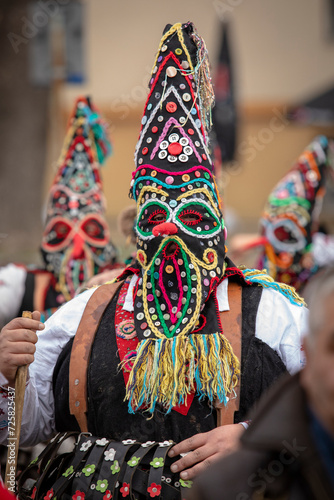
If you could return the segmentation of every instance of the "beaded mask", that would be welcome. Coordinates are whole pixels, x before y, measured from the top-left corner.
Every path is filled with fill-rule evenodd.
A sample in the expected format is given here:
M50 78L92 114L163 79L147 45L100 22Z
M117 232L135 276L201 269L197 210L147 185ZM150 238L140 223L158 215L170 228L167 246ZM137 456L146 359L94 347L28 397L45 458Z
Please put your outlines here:
M137 334L141 342L127 388L130 412L144 404L153 412L156 402L160 403L169 411L173 405L180 403L193 388L195 377L198 391L212 398L216 388L221 400L225 400L225 390L231 390L237 368L237 361L222 333L215 292L224 272L225 232L218 193L212 172L213 168L207 145L207 129L210 123L210 113L213 97L206 48L203 40L199 37L191 23L167 26L161 41L153 68L149 92L142 120L142 126L135 154L136 169L133 174L130 193L137 203L137 260L141 270L134 302L134 318ZM212 370L215 381L205 382L204 365L208 371ZM216 359L221 355L225 362ZM206 348L211 353L205 357Z
M206 321L205 317L200 315L211 292L218 284L223 274L225 250L224 245L224 225L212 176L204 177L210 171L202 165L171 174L161 172L159 168L146 164L145 168L139 169L134 186L145 183L137 200L138 206L138 215L137 226L138 244L137 259L142 268L142 294L138 291L135 306L139 313L134 317L140 332L143 324L148 326L142 333L146 338L153 334L159 337L170 337L191 332L196 328L203 328ZM185 191L180 191L183 184L187 186ZM149 185L142 177L150 178ZM141 321L142 315L146 321Z
M266 237L267 241L261 265L268 269L269 273L274 279L293 286L298 290L309 278L315 272L312 256L312 234L317 230L319 215L321 209L324 192L325 175L329 161L328 157L329 147L328 139L324 136L318 136L305 150L287 175L279 182L270 195L261 220L262 234Z
M94 275L115 259L115 250L111 243L107 224L104 218L105 204L99 172L99 162L103 162L106 156L110 154L111 147L106 134L106 126L90 103L89 99L79 98L77 102L70 122L61 157L59 168L50 192L47 208L47 218L42 240L41 250L48 270L54 273L58 281L57 287L67 301L72 298L79 285Z

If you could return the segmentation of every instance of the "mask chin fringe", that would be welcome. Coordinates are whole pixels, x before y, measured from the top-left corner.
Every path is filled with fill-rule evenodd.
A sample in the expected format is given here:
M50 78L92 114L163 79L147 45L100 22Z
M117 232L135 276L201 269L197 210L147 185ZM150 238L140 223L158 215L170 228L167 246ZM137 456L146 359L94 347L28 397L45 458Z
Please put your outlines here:
M186 403L188 394L196 390L200 399L207 397L212 405L217 398L220 403L227 404L227 395L233 393L240 376L240 363L227 339L219 333L205 335L195 334L187 336L180 336L170 339L147 339L142 341L137 348L137 354L127 383L125 400L128 400L128 409L131 414L142 408L153 414L157 404L161 405L168 414L174 406Z

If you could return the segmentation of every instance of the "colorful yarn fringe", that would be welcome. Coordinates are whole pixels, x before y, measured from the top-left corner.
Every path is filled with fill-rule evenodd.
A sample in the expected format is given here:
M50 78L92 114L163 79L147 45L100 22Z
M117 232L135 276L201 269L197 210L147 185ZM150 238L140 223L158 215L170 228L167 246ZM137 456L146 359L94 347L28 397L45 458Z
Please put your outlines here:
M200 398L207 397L212 404L217 398L220 403L227 403L227 394L231 393L238 382L240 375L240 363L227 339L220 332L208 335L195 334L187 336L177 336L171 339L148 339L143 341L138 345L136 358L132 368L126 389L126 397L129 412L133 413L143 406L152 414L157 404L161 404L168 414L173 407L186 402L187 395L196 390Z
M289 299L290 303L294 304L298 306L307 306L303 298L299 296L295 289L291 286L284 283L274 281L272 277L268 275L266 269L263 269L262 271L255 269L241 269L242 273L244 274L245 280L251 283L255 283L260 285L266 288L270 288L275 290L282 294Z
M212 125L212 108L215 102L215 96L212 83L208 53L205 42L195 29L191 36L198 50L198 62L194 70L195 79L198 89L198 96L200 105L199 107L201 111L201 119L204 126L207 135Z

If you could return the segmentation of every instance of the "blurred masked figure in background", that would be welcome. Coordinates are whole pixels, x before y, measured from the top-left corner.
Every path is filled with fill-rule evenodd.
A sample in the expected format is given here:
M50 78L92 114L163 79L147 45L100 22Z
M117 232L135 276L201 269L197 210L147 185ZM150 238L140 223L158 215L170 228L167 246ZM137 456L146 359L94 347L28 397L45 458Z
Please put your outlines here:
M76 289L84 282L102 270L110 268L116 259L116 251L110 240L109 228L104 217L105 203L99 169L112 150L107 133L107 125L98 113L88 97L80 97L76 102L69 124L59 161L56 175L50 190L46 210L46 220L40 249L46 266L42 269L10 264L0 269L0 327L14 317L20 315L23 310L37 310L44 311L43 319L47 319L60 305L74 297Z

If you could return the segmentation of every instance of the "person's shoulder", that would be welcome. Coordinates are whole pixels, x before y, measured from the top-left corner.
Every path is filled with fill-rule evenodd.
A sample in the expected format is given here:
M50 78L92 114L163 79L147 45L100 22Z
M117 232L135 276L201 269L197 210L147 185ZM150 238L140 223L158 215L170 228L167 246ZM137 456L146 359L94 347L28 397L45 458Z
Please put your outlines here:
M275 301L285 305L289 308L291 306L301 308L301 309L306 307L306 304L303 298L293 289L293 294L288 291L285 291L283 284L278 282L272 282L278 286L274 287L269 287L263 286L263 292L270 297Z
M262 292L261 301L263 307L269 312L270 311L276 314L282 315L286 315L287 318L295 318L299 321L300 318L308 316L308 310L307 306L302 297L299 297L296 291L294 296L292 297L284 293L278 289L276 289L269 287L268 288L264 287Z
M255 285L263 287L265 290L269 290L272 292L276 292L282 296L289 300L289 302L298 306L306 305L304 300L293 287L285 283L276 281L267 273L266 269L261 270L255 269L248 269L241 266L241 270L246 284L249 285Z
M98 287L94 287L81 293L59 307L45 323L45 329L42 334L46 336L46 332L54 332L51 334L56 334L57 331L67 331L74 335L85 308L89 300Z
M27 274L27 270L26 266L18 264L12 263L10 263L0 267L0 278L3 279L7 278L14 279L20 278L21 276L25 278L26 274Z
M78 308L81 308L86 305L93 293L99 288L96 286L93 287L88 289L75 296L75 297L70 300L66 302L61 306L60 306L54 314L50 319L53 317L57 317L57 315L65 314Z
M260 315L271 317L271 313L275 317L279 316L284 317L290 321L293 317L299 322L302 317L307 317L308 311L304 300L293 287L276 281L264 270L248 269L243 268L242 271L246 285L245 290L250 295L256 289L262 288L259 306Z
M305 304L301 303L297 303L293 300L276 290L271 288L264 288L262 292L257 315L257 330L258 336L266 338L272 334L274 343L286 341L291 344L292 339L294 339L293 344L299 345L307 329L308 317L309 312Z

